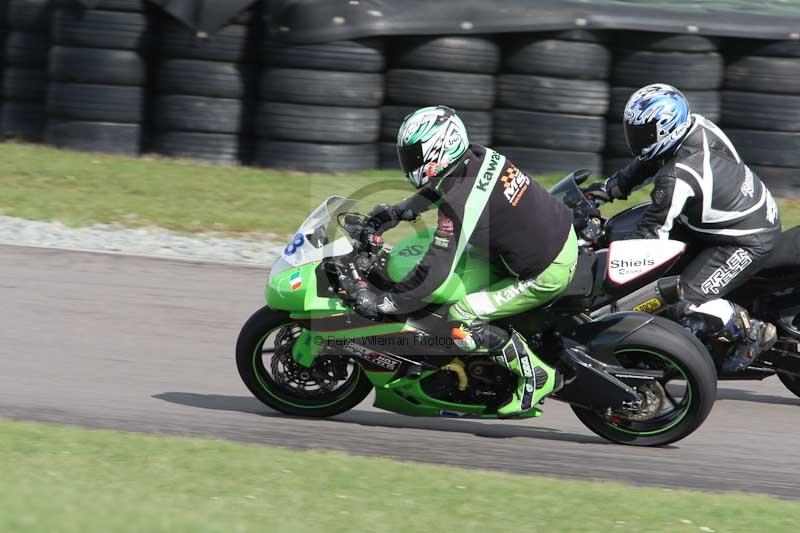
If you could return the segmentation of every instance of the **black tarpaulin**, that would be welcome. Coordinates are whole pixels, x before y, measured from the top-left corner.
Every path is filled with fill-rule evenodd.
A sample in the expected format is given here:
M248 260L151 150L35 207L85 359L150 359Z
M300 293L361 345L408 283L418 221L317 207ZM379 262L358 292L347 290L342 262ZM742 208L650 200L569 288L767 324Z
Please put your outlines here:
M771 39L800 39L800 2L773 0L754 2L739 0L672 0L668 2L605 0L287 0L279 2L271 17L271 29L275 35L292 42L319 42L382 35L421 35L498 33L576 29L633 30Z
M252 4L256 3L256 0L148 0L157 5L188 26L195 29L199 32L213 33L223 27L233 18Z
M252 4L259 0L147 0L161 8L183 23L199 32L204 32L210 34L215 32L226 25L229 21ZM103 0L77 0L88 8L96 8Z

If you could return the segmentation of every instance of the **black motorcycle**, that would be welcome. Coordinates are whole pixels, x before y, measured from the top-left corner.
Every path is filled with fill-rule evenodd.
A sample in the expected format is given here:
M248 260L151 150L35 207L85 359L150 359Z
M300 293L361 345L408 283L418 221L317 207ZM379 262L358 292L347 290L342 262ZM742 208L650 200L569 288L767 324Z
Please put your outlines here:
M575 213L575 228L580 228L581 252L577 273L567 295L571 298L582 297L586 314L593 319L615 311L628 309L653 313L661 312L666 306L657 286L665 276L677 276L692 258L684 243L672 240L625 240L638 226L644 212L651 203L647 202L629 208L607 219L595 216L600 203L579 186L590 177L590 170L581 170L568 175L550 190ZM800 397L800 267L800 225L783 232L778 245L761 270L744 285L725 298L747 309L751 316L774 323L780 337L772 349L759 355L748 368L734 372L722 371L722 362L734 347L732 343L717 339L701 338L714 359L720 380L761 380L776 374L789 390Z

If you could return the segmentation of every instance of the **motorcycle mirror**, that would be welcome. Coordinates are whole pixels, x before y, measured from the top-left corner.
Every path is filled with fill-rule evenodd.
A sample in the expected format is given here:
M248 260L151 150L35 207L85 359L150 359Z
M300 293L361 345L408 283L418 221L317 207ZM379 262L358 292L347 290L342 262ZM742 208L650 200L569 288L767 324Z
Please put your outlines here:
M580 169L572 172L570 175L573 178L577 185L580 185L586 181L592 175L592 171L589 169Z

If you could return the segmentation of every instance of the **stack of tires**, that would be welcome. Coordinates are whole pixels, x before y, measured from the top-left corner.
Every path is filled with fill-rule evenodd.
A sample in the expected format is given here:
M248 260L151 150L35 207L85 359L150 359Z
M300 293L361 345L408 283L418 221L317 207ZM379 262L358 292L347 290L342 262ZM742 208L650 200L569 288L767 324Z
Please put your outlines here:
M722 84L723 60L713 39L696 35L676 35L653 33L626 32L620 34L617 41L612 74L611 103L608 116L604 169L606 176L631 162L631 155L624 138L622 123L624 109L628 99L638 88L653 83L665 83L677 87L688 98L691 112L700 114L716 123L720 118L720 88Z
M800 196L800 44L796 41L786 41L762 42L742 45L728 57L722 103L722 119L726 132L736 147L741 157L765 182L774 194L780 196Z
M147 77L146 53L149 47L148 20L144 13L145 0L101 0L94 9L85 9L75 0L55 0L51 32L52 47L50 51L49 72L50 81L47 98L48 121L46 135L47 142L55 146L81 150L130 155L137 155L141 152L142 124L144 120Z
M158 70L156 76L156 94L153 120L156 131L150 148L158 154L216 162L249 162L252 151L252 122L255 81L255 49L253 41L257 31L248 12L211 36L198 36L196 32L164 14L161 27Z
M569 31L553 34L538 34L515 37L508 43L503 65L503 73L497 77L497 107L494 111L494 142L496 148L529 173L565 173L574 169L585 168L598 172L601 165L601 153L604 145L605 119L609 103L609 87L606 80L609 74L611 54L603 42L600 34L584 31Z
M47 86L47 66L49 15L49 0L6 0L0 4L0 25L5 18L6 33L0 32L2 67L0 94L0 136L8 138L19 138L33 140L41 139L46 117L44 105Z
M262 56L265 62L260 78L260 97L256 129L258 140L255 162L261 166L311 172L350 172L378 168L378 141L380 125L380 106L384 97L384 76L385 62L382 44L375 40L329 42L324 44L290 45L268 40L264 42Z
M492 144L492 109L495 99L495 76L500 64L500 46L490 37L448 36L428 38L399 39L392 43L393 54L390 58L390 69L387 73L387 102L381 111L381 141L380 148L381 168L394 169L399 168L396 150L396 140L399 128L405 116L418 108L433 105L444 105L454 108L465 124L470 142L485 145Z

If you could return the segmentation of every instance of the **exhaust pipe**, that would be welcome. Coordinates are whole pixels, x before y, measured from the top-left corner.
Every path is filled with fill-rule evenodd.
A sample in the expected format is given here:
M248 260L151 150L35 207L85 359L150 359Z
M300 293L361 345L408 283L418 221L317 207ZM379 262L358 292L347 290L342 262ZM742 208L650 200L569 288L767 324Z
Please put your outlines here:
M637 311L649 313L653 313L668 305L679 302L684 297L679 276L672 276L657 280L619 299L590 313L590 317L594 319L611 313L623 311Z

